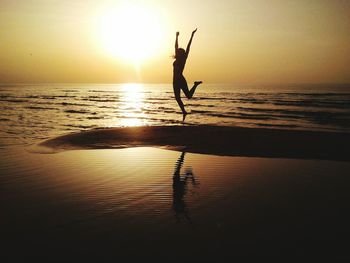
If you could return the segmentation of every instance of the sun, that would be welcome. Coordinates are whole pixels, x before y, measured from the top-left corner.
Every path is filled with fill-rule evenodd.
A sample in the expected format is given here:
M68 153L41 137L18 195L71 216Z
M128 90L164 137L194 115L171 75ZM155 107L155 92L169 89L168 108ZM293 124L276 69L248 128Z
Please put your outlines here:
M127 62L135 63L139 63L155 54L161 43L162 36L161 27L161 21L159 21L159 15L144 6L138 5L127 4L117 7L108 9L101 17L99 25L100 40L104 51L109 55L122 59Z

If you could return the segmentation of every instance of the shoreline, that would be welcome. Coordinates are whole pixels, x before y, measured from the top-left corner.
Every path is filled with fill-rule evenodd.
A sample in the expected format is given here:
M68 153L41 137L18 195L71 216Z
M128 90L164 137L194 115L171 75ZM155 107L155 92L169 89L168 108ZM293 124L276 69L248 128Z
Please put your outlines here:
M248 128L219 126L197 125L195 126L146 126L115 128L98 129L65 135L50 139L40 143L36 147L50 149L55 152L78 149L113 149L135 147L156 147L165 149L205 154L228 156L236 156L257 157L311 159L346 161L350 161L350 133L283 130L260 128Z

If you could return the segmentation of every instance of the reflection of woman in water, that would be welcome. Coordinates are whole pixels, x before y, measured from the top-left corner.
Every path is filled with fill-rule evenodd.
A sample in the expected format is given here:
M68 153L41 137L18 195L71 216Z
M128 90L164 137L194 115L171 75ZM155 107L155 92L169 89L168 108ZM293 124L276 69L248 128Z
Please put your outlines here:
M178 220L180 220L180 216L183 215L185 216L187 220L191 221L188 215L184 198L187 192L187 180L191 178L192 184L193 186L197 186L197 183L191 169L187 170L186 169L185 175L181 178L180 171L184 161L185 153L186 152L182 152L182 153L178 160L176 164L174 173L173 178L173 208L175 212L175 215Z
M187 82L183 75L183 72L187 58L188 57L193 37L197 29L195 29L192 33L191 37L187 46L186 51L182 48L178 48L178 40L179 32L176 32L175 51L175 60L173 63L173 87L175 98L182 111L183 115L183 122L187 114L180 96L180 91L182 90L188 99L191 99L198 85L202 83L202 81L195 81L193 86L190 91L188 88Z

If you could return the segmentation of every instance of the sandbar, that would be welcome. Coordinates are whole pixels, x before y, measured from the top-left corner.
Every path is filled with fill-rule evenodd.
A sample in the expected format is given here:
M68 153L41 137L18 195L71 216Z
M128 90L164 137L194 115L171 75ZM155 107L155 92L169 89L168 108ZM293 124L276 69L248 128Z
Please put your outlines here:
M264 129L218 126L196 125L194 126L152 126L130 127L97 129L64 135L41 142L38 146L48 148L55 152L67 150L82 149L107 149L137 147L157 147L172 150L177 150L186 152L230 156L241 156L306 159L316 159L346 161L350 161L350 133L325 132L290 130Z

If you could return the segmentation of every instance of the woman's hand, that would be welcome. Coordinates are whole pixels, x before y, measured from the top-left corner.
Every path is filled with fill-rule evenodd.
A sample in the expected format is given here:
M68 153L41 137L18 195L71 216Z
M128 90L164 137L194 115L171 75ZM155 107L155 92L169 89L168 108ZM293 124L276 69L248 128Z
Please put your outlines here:
M176 32L176 36L178 37L179 36L179 32Z
M196 32L197 30L197 27L192 33L193 36Z

